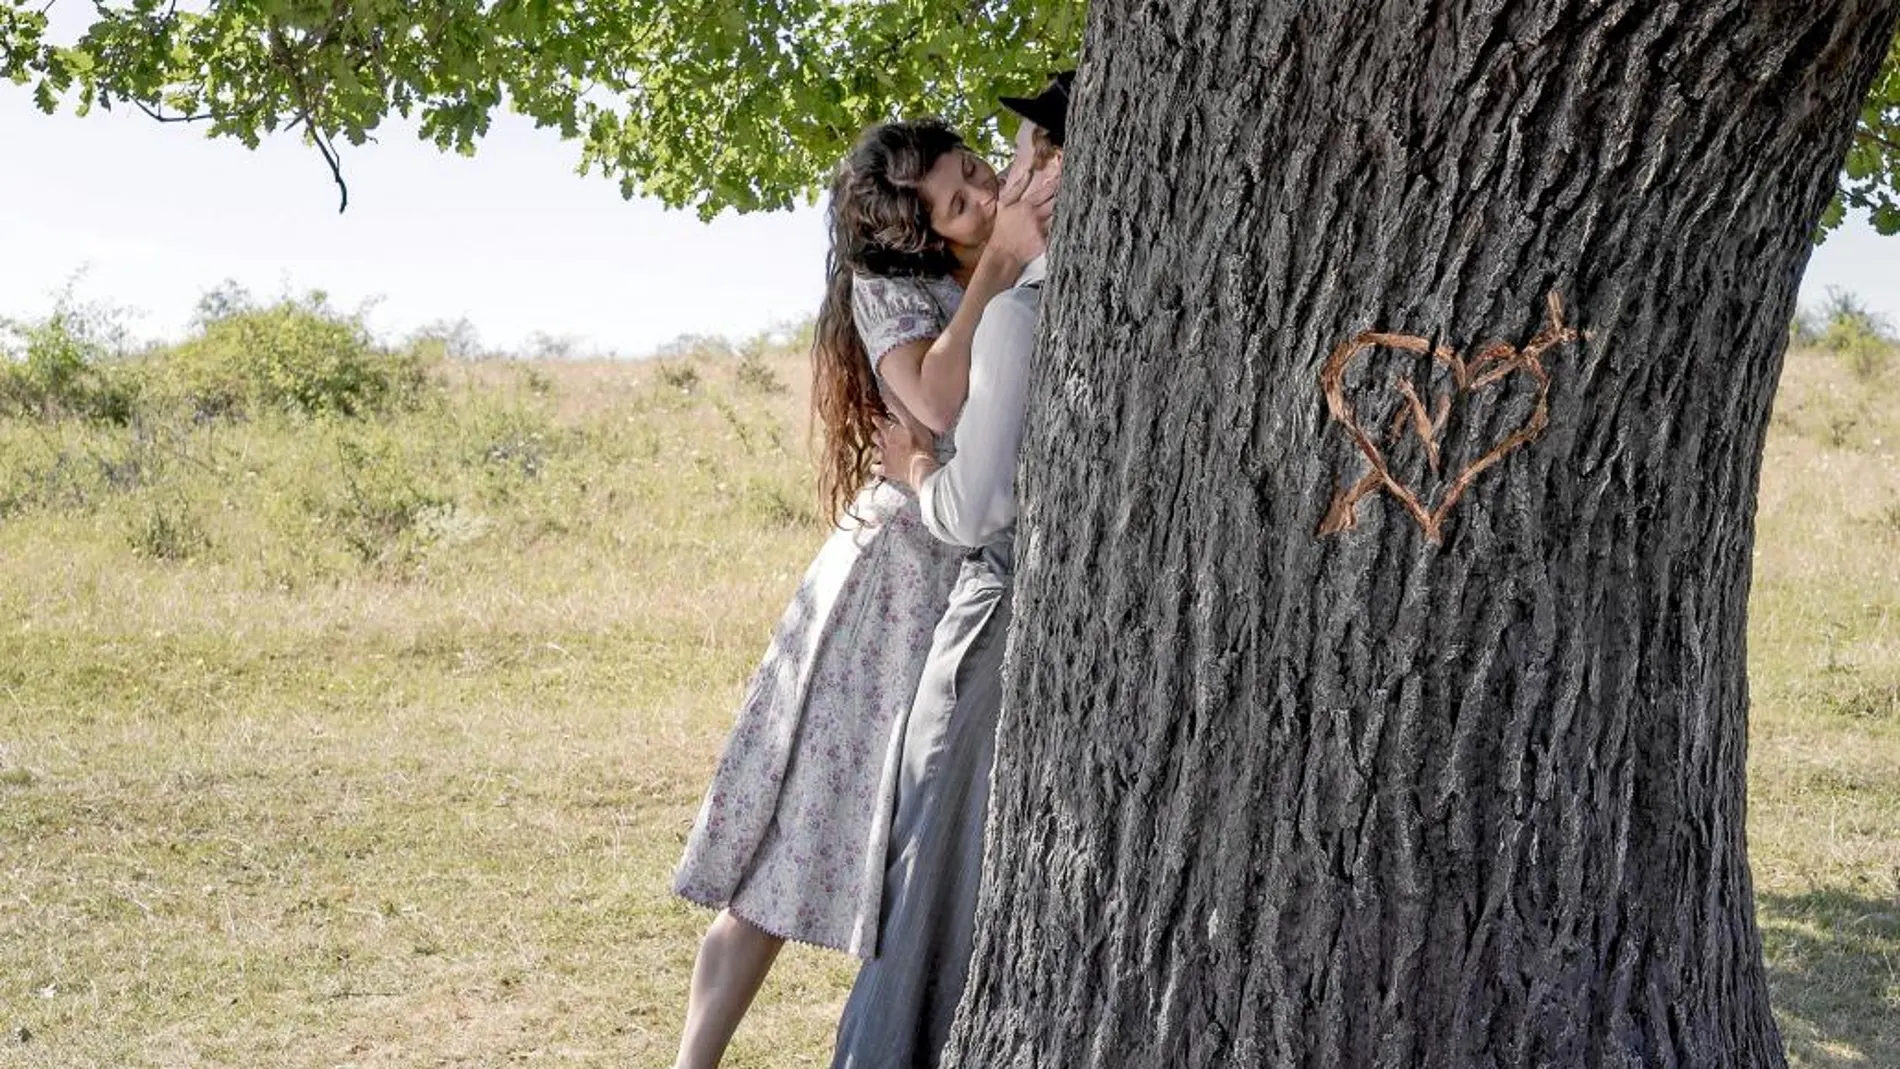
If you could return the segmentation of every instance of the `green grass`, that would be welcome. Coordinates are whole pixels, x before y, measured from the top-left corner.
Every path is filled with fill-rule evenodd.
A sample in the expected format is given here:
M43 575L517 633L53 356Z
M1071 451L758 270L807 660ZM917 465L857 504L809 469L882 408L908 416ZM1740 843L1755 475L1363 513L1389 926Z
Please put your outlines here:
M217 1066L669 1065L703 913L671 898L667 880L743 682L822 531L812 506L800 362L789 356L680 353L653 364L445 364L422 402L369 421L264 412L236 421L150 418L125 427L0 419L0 1066ZM1760 913L1779 1013L1796 1063L1809 1068L1900 1066L1900 463L1900 387L1859 381L1831 356L1792 358L1769 445L1752 629L1751 837ZM740 1067L822 1065L852 967L843 957L792 947L728 1059Z

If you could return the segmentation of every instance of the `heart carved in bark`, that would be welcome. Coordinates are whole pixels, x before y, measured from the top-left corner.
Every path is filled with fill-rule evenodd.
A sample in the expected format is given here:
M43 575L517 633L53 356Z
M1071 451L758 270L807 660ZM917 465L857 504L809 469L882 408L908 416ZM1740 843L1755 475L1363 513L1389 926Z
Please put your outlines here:
M1320 383L1331 417L1345 428L1370 466L1366 474L1351 487L1336 495L1316 534L1327 535L1355 528L1359 499L1381 488L1387 492L1419 523L1429 541L1442 544L1444 520L1479 475L1540 436L1547 424L1550 377L1540 358L1550 348L1585 337L1579 330L1563 326L1561 301L1554 291L1548 298L1549 323L1522 348L1496 341L1469 359L1417 335L1365 331L1341 344L1331 353L1321 372ZM1402 399L1385 444L1396 444L1408 430L1421 440L1432 475L1440 475L1442 458L1439 440L1454 400L1460 400L1521 373L1530 377L1537 386L1536 405L1523 423L1452 477L1434 507L1426 507L1424 496L1391 475L1382 447L1364 427L1344 393L1345 371L1362 352L1383 347L1428 354L1452 375L1453 390L1436 395L1434 411L1428 411L1414 383L1402 377L1391 385Z

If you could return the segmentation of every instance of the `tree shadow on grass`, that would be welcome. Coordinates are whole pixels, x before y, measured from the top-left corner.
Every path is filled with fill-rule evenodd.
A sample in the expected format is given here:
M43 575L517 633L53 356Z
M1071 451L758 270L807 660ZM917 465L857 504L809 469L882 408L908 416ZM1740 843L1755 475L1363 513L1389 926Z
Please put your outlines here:
M1801 894L1759 894L1756 911L1767 961L1774 1008L1792 1064L1808 1069L1883 1069L1900 1066L1900 896L1869 896L1832 887Z

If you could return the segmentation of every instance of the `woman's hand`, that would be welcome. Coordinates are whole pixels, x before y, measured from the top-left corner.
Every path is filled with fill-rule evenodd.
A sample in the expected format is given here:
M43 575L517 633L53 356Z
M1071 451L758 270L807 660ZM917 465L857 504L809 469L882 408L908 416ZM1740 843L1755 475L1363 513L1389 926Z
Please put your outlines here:
M976 269L964 285L964 299L938 337L927 343L920 340L897 345L882 356L878 368L891 400L901 401L914 415L929 426L946 432L954 423L967 395L970 350L978 320L993 297L1015 286L1025 266L1044 251L1060 166L1058 157L1033 173L1025 162L1011 168L1000 190L990 236ZM892 467L887 476L914 486L918 482Z
M927 429L907 419L880 420L875 438L878 455L876 469L885 477L916 490L936 467L933 437Z
M984 258L1001 257L1018 271L1045 250L1060 170L1060 157L1032 172L1024 160L1011 167L998 194L998 203L990 237L983 254Z

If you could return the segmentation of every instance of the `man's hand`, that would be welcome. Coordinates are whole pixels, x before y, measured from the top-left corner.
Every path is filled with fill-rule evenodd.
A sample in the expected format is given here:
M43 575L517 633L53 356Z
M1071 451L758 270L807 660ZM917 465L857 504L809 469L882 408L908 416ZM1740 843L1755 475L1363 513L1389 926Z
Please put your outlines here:
M936 467L933 438L928 430L904 418L880 421L875 440L878 452L878 468L883 476L916 490Z

